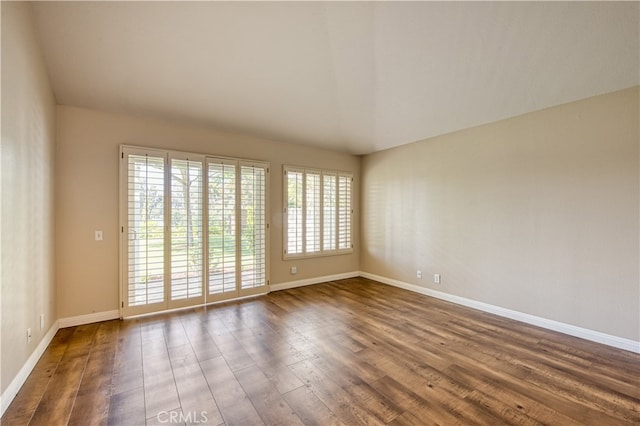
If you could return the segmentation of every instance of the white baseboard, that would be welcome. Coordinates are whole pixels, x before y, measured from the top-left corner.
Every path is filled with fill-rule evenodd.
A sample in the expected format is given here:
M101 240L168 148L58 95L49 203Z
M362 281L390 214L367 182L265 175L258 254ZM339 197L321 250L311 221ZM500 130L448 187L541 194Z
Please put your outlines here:
M331 281L353 278L360 276L362 274L358 271L354 271L352 272L344 273L306 279L293 281L270 285L270 291L277 291L289 289L304 286L323 283Z
M640 342L607 334L600 332L575 326L557 321L543 318L462 297L407 283L393 279L361 271L360 276L376 281L450 302L460 305L465 306L544 328L577 337L636 353L640 353Z
M118 319L120 316L119 310L114 310L101 312L82 315L78 316L59 319L59 328L64 328L87 324L103 321Z
M59 329L59 321L56 321L45 335L29 358L0 397L0 417L3 415L25 382L35 366L45 351Z

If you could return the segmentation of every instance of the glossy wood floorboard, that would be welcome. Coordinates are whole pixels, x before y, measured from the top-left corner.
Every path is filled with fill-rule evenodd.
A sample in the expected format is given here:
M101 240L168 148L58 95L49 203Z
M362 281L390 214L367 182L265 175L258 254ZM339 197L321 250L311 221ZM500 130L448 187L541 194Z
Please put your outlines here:
M160 425L164 424L257 425L432 425L536 425L607 425L640 424L640 356L373 282L362 277L272 293L253 299L126 321L110 321L60 330L3 417L2 425Z

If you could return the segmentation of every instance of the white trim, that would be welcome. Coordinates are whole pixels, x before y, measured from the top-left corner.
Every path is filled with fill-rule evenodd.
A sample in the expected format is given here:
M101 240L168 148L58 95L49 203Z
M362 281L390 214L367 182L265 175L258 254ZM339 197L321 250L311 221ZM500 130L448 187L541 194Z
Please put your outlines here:
M78 316L59 319L59 328L64 328L87 324L98 322L111 320L120 318L120 314L118 309L114 310L101 312L82 315Z
M360 276L383 283L418 293L479 310L544 328L621 349L637 353L640 353L640 341L636 341L556 321L500 307L423 287L389 278L365 272L360 272Z
M35 366L45 351L59 329L59 321L56 321L42 339L36 348L6 389L0 397L0 417L3 415L25 382Z
M270 291L277 291L289 289L304 286L323 283L330 281L340 280L344 279L353 278L361 276L361 272L357 271L352 272L318 277L275 284L270 284Z

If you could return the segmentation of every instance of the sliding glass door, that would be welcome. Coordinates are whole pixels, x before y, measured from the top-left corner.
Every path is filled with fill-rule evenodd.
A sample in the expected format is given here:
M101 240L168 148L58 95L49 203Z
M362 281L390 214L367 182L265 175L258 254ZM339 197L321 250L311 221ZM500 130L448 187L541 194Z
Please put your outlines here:
M123 316L128 316L188 306L266 292L268 283L268 238L267 209L268 165L263 163L130 147L121 147L121 307Z

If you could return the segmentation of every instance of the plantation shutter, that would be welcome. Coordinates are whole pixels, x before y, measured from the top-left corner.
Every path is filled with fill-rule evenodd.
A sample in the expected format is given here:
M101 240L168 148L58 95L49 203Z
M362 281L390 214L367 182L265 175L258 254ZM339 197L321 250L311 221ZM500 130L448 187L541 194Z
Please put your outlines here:
M333 173L329 173L325 172L323 175L323 227L324 231L323 240L323 250L330 251L336 250L337 244L337 175Z
M165 278L165 188L164 184L165 176L165 157L161 155L156 156L149 154L135 154L127 152L127 156L122 158L126 163L127 184L126 191L126 228L122 228L127 242L126 281L126 299L129 307L141 306L164 302L165 298L164 286Z
M237 236L237 211L236 202L237 184L236 161L210 159L207 166L208 170L208 178L209 258L208 266L209 272L209 295L236 291L236 276L237 254L236 246Z
M339 175L338 178L338 250L352 249L352 230L351 226L352 220L352 177L349 175Z
M303 172L298 170L293 170L289 169L285 171L286 208L285 209L287 223L286 232L286 249L285 254L289 255L302 254L303 250Z
M267 285L266 272L266 258L267 254L266 239L267 228L266 221L266 193L267 169L265 165L246 163L240 163L240 197L241 219L240 228L241 242L240 246L241 280L241 290L252 289Z
M203 160L194 161L189 159L171 158L170 177L170 256L171 278L170 289L171 300L188 299L203 296L204 274L203 253L204 249L203 230Z
M268 163L211 157L199 154L136 147L120 146L120 279L121 313L123 317L200 304L265 292L269 283L268 246Z
M305 176L305 187L304 195L306 208L304 213L306 226L305 253L311 253L320 252L321 220L320 198L321 190L321 176L320 172L306 171Z

